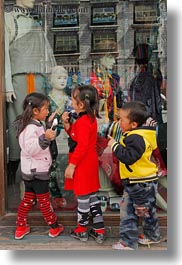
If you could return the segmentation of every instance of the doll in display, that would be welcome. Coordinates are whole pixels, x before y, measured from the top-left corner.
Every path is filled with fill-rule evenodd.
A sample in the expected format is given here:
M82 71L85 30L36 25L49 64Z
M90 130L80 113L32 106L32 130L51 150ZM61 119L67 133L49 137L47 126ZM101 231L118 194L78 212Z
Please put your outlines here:
M68 77L68 73L66 69L62 66L57 66L53 67L51 72L50 79L51 90L49 91L48 96L50 100L50 114L54 112L56 112L55 120L55 128L57 131L57 137L59 136L63 128L63 123L62 125L61 117L62 113L66 110L69 111L72 109L71 104L71 100L70 95L69 97L65 91L65 90L67 83ZM58 149L56 139L51 143L51 144L50 148L52 157L51 176L49 185L50 189L51 195L55 202L58 207L66 207L67 203L65 198L63 198L60 186L61 180L58 173L59 168L57 159L58 153Z

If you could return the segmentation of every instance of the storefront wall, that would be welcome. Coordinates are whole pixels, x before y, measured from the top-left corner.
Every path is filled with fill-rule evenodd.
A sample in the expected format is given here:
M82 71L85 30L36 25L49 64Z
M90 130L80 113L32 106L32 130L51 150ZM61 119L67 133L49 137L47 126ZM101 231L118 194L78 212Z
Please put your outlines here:
M153 48L148 62L151 66L155 77L156 69L160 68L163 78L163 82L161 86L161 92L166 96L167 81L166 48L166 1L119 1L115 0L111 1L60 1L54 1L54 5L49 1L45 1L37 0L34 7L31 11L31 16L44 29L44 35L47 39L53 52L57 65L63 66L68 73L68 79L66 90L68 94L74 86L81 83L90 84L95 85L100 93L100 86L102 94L106 92L106 82L114 81L113 92L117 94L121 89L123 93L122 100L128 100L130 85L133 79L141 69L141 64L136 64L136 53L133 52L135 47L140 44L146 44ZM1 73L0 79L1 83L0 98L0 121L2 125L0 128L0 154L1 158L0 191L0 216L8 212L16 212L19 203L22 196L23 188L19 166L11 177L7 171L10 154L8 134L6 136L6 121L5 116L9 103L5 106L4 81L4 62L2 53L0 69ZM58 150L57 167L53 175L53 180L50 187L55 185L55 175L59 190L59 195L53 190L52 195L53 207L59 212L66 214L75 211L76 207L76 199L72 192L64 190L64 171L66 167L68 150L67 137L63 129L57 139ZM119 214L119 203L122 192L122 187L118 190L114 188L114 184L112 181L115 166L112 161L110 151L106 148L103 154L99 159L103 166L99 168L101 188L98 193L102 203L102 208L104 212L112 215ZM106 100L101 95L100 102L100 112L102 119L98 120L100 135L104 136L104 131L115 118L116 110L113 103L110 114L106 106ZM46 48L43 66L44 70L43 76L46 81L46 94L51 91L50 77L51 66L47 64L48 56ZM4 0L4 5L1 12L11 12L15 1ZM3 31L3 27L1 27L0 42L2 46L4 42ZM36 204L32 209L35 213L39 208ZM167 111L166 104L163 104L165 115ZM62 196L66 201L59 200ZM106 58L106 65L103 63ZM30 42L27 47L31 47ZM3 45L1 51L4 51ZM3 17L1 17L3 25Z

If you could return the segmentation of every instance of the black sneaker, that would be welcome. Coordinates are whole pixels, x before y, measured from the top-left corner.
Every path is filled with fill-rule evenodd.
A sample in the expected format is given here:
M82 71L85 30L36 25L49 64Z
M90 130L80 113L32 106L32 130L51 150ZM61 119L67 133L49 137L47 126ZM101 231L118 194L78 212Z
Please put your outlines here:
M72 231L70 234L70 236L80 240L81 241L87 241L88 239L88 232L87 231L85 232L76 232Z
M93 229L92 228L89 232L89 237L90 235L93 239L94 237L94 239L97 243L102 244L105 239L105 234L98 233Z

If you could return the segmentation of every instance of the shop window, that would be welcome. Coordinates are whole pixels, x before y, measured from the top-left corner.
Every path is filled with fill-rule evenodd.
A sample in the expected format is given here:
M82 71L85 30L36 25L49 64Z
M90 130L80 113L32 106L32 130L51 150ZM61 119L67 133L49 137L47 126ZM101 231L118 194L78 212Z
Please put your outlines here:
M158 14L157 15L157 10L156 6L142 5L136 5L134 8L134 23L153 23L157 22Z
M116 42L116 34L114 33L93 33L92 38L92 52L115 52L117 47Z
M107 0L79 1L75 0L53 1L38 0L27 21L31 22L31 17L41 27L35 32L34 27L30 33L35 37L30 42L26 30L30 30L23 21L22 30L18 26L18 32L9 26L9 32L11 32L12 41L11 52L16 48L12 58L13 71L17 70L12 79L4 76L7 82L13 81L16 93L20 86L24 92L29 91L31 83L37 90L41 86L41 91L51 92L50 70L56 59L57 65L62 66L67 70L68 78L65 90L66 94L70 96L73 88L77 85L83 83L95 86L99 94L99 110L98 129L100 140L98 148L99 160L99 176L101 187L98 192L98 196L101 201L102 211L107 214L119 217L119 205L123 191L118 172L118 168L114 161L110 148L105 147L105 139L112 121L117 119L117 108L114 96L116 94L119 104L128 100L129 86L140 68L135 63L135 58L132 52L138 44L143 43L152 45L152 63L157 69L159 65L164 78L161 86L165 95L167 86L166 45L166 29L161 24L153 25L157 20L158 16L157 2L159 5L159 1L129 1ZM60 213L76 212L77 206L77 201L73 192L64 189L64 174L68 161L68 134L62 129L56 139L58 147L58 155L54 167L50 184L53 207ZM8 212L16 212L24 190L19 162L10 157L11 152L16 150L16 145L10 148L11 141L9 137L14 136L14 131L10 134L11 125L7 125L7 155L6 153L8 163L7 167L6 202ZM16 0L4 0L4 11L10 13ZM39 210L39 204L37 202L31 209L35 212ZM34 71L35 63L39 65L41 72ZM23 101L23 94L13 102ZM131 10L134 10L134 20L131 22ZM6 108L7 113L16 105L11 103L11 108ZM25 19L25 14L20 17L18 22ZM16 38L14 32L18 34L24 38ZM66 220L72 221L72 215L69 215ZM5 61L10 58L5 53ZM56 191L56 184L61 191ZM113 127L109 132L115 133ZM8 45L4 49L9 52ZM61 99L58 97L54 97L56 101ZM124 94L119 93L121 88ZM51 59L53 53L55 60ZM160 51L163 51L162 58ZM135 20L136 25L132 25ZM7 119L8 124L11 119Z
M74 53L79 52L79 46L78 35L74 35L70 34L71 35L55 35L54 40L54 51L56 54L61 53L59 54L70 53Z
M60 8L54 13L53 20L53 26L56 27L62 27L73 26L77 26L79 24L78 19L78 15L77 8Z
M93 7L92 10L91 24L94 25L103 25L112 24L116 24L116 18L115 7Z

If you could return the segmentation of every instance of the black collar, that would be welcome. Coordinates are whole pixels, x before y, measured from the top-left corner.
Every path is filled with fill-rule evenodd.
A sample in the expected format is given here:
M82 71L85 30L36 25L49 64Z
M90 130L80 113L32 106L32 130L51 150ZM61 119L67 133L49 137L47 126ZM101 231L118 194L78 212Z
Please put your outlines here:
M80 112L78 115L78 118L84 116L82 115L87 115L87 112L85 110L84 112Z

